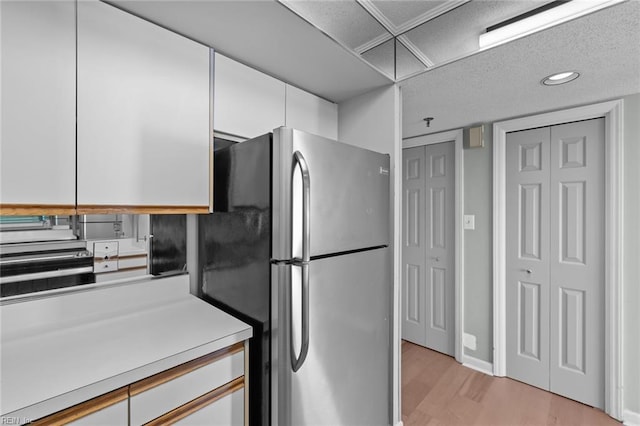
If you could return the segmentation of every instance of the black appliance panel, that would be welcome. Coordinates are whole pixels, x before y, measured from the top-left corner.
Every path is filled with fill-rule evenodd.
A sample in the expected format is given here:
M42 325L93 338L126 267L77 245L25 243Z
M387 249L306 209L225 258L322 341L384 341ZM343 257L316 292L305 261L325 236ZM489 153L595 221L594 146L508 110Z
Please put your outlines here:
M250 359L249 372L251 379L249 394L249 421L251 425L268 425L270 417L270 326L271 263L271 150L272 138L270 134L214 151L214 214L198 216L199 249L199 260L203 298L213 304L253 326L254 336L250 341Z

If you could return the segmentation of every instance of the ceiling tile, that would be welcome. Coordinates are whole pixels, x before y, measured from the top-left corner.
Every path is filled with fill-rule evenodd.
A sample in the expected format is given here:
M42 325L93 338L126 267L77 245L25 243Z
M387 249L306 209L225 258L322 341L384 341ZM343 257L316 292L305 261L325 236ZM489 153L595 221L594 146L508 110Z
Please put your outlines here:
M394 79L395 70L394 63L394 39L391 39L363 53L362 58L364 59L383 73L390 78Z
M362 7L356 1L315 0L311 1L295 0L281 0L281 3L289 8L304 19L347 47L356 51L362 51L367 49L369 43L373 40L383 41L391 37L382 25L377 21Z
M401 79L418 73L427 69L427 68L400 40L396 39L396 79Z
M440 8L448 2L446 1L405 0L383 0L370 1L389 21L396 28L400 28L406 23Z

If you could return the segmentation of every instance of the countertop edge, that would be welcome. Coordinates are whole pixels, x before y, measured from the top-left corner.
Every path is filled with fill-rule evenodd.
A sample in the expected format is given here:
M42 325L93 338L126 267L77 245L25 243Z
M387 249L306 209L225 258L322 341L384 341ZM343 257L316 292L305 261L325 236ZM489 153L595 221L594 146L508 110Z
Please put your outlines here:
M191 349L123 373L100 382L94 383L78 389L15 411L3 414L0 417L10 417L28 420L35 420L49 415L74 405L78 404L107 393L163 371L174 367L220 349L248 339L252 336L252 328L247 325L247 329L241 331Z
M0 371L9 368L12 373L8 378L3 373L0 379L0 393L7 392L11 383L21 384L12 389L18 392L5 413L0 405L0 420L11 418L12 424L24 424L86 401L202 356L250 338L254 332L251 326L190 294L188 276L182 275L109 288L101 288L85 292L12 305L2 306L2 327L0 351ZM33 345L49 344L55 339L51 366L56 367L56 359L65 359L67 370L76 372L87 380L71 379L69 386L54 386L40 397L23 398L30 386L41 386L47 383L42 375L24 364L20 354L23 349L32 354ZM75 369L73 355L79 360L91 359L93 352L106 356L105 361L112 359L115 351L104 351L105 345L92 346L88 336L110 342L119 332L124 333L125 339L116 340L127 347L140 336L155 336L127 356L126 351L122 352L125 362L115 361L107 374L83 374L86 364ZM160 348L166 333L181 329L199 330L189 339L181 339ZM81 355L76 350L70 359L63 348L74 348L77 344L90 348ZM48 337L48 343L42 343L38 333ZM7 354L5 344L9 342L13 347ZM27 325L23 324L25 315L32 320ZM59 344L58 336L63 336L66 341ZM14 337L6 331L14 329ZM0 404L9 402L1 398ZM48 333L58 333L55 337ZM46 346L42 350L47 353Z

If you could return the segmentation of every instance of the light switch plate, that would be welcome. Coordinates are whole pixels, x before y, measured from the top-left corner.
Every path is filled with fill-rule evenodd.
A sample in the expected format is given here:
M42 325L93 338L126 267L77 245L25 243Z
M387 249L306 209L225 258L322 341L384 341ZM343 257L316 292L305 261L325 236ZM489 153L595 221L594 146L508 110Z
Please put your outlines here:
M464 215L463 220L463 226L465 230L475 230L475 215Z

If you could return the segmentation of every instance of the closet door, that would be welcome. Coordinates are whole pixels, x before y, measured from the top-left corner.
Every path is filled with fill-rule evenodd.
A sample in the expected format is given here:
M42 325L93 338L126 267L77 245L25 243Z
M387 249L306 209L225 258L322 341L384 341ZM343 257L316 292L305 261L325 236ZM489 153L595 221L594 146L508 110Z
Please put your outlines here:
M425 185L426 181L425 158L425 146L403 149L403 266L402 273L403 281L402 338L426 347L426 331L427 327L426 308L427 297L425 276L426 272L425 209Z
M604 130L604 118L510 133L507 137L507 376L599 408L604 408Z
M550 336L550 390L595 407L604 408L604 258L604 207L605 203L604 192L604 118L551 127L551 178L550 205L551 211L550 260L551 323Z
M455 228L454 224L455 210L455 177L454 141L410 148L403 150L403 328L404 339L453 356L455 349L455 317L454 313L455 281Z
M427 347L454 356L454 341L455 332L454 305L455 266L454 231L455 206L454 191L454 142L426 145L426 165L427 174L425 195L426 199L426 241L427 245L426 260L427 306Z
M549 189L550 182L549 159L550 132L549 127L509 133L507 138L506 177L507 221L506 225L507 245L507 284L506 292L507 314L507 376L547 390L549 383Z

